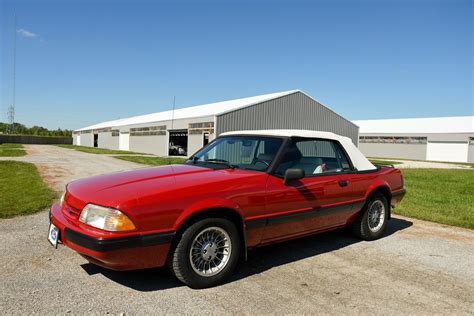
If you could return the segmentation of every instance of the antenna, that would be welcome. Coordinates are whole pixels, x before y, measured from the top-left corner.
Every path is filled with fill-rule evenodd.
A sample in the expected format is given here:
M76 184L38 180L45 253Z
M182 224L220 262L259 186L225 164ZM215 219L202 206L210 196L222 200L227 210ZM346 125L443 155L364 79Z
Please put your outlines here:
M174 126L174 118L175 106L176 96L174 96L173 99L172 117L171 124L171 130L173 130Z
M8 119L9 123L8 132L6 133L13 134L14 132L15 127L14 125L15 117L15 113L16 91L16 55L17 33L17 17L15 14L14 19L14 29L13 56L13 84L12 89L13 87L12 98L12 104L8 109Z
M171 132L174 128L174 118L175 106L176 96L174 96L173 99L172 117L171 122ZM169 154L169 148L168 149L168 164L171 165L171 158ZM169 144L167 145L169 146Z

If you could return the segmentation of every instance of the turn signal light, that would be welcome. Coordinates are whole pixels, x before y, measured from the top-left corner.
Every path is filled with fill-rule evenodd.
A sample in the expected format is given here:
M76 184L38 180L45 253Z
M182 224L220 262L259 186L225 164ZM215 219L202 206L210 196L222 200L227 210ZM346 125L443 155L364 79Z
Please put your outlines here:
M83 209L79 217L79 221L94 227L108 231L129 231L137 229L132 221L127 216L117 209L109 208L93 204L87 204Z

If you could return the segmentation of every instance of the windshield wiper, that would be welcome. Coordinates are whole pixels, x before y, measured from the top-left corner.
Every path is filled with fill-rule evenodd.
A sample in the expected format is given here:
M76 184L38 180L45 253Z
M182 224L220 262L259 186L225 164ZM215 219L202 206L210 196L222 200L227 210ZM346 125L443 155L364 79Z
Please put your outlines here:
M209 159L204 161L204 162L208 162L212 163L225 165L232 169L237 168L235 167L239 167L238 166L231 163L230 162L223 159Z

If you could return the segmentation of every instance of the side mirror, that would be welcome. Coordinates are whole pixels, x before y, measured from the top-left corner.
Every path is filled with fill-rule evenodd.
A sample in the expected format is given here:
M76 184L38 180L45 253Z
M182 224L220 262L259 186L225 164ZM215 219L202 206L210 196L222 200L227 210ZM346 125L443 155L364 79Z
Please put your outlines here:
M301 179L305 177L305 172L303 169L295 168L289 168L291 169L287 169L284 176L284 184L286 185L293 180L296 180Z

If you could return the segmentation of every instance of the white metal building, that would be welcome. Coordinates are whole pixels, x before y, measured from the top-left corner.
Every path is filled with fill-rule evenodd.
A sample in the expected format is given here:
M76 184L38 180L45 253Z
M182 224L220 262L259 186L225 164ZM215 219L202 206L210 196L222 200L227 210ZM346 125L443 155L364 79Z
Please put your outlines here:
M224 132L244 130L279 129L301 129L326 131L349 137L356 145L358 140L358 129L356 125L320 103L300 90L287 91L201 105L167 111L104 122L76 130L73 134L73 141L76 145L133 151L153 154L161 156L172 155L191 155L218 135Z
M352 121L360 127L359 148L367 157L404 158L409 159L458 162L474 162L474 116L463 116L459 117L448 117L426 118L368 120Z

